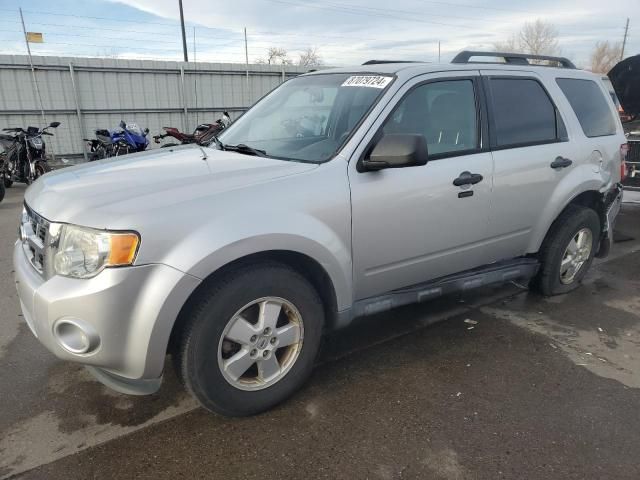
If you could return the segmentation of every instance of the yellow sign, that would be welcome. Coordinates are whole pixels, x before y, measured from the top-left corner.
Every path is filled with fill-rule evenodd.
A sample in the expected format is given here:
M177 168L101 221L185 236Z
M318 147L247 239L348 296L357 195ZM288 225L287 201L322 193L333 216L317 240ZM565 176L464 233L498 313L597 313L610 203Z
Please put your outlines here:
M26 34L27 38L27 41L31 43L44 43L43 34L39 32L27 32Z

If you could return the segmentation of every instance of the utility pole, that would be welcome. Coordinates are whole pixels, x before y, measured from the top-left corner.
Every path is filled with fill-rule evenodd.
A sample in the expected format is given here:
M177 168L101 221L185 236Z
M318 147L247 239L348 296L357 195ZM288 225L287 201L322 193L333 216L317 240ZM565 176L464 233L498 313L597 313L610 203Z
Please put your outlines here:
M246 79L247 93L249 96L249 67L248 52L247 33L246 26L244 29L245 56L246 74Z
M182 0L179 0L180 22L181 22L182 38L183 48L184 62L188 62L188 56L186 36L184 19L183 8Z
M46 124L45 112L44 111L42 99L35 73L35 69L33 64L31 51L28 38L24 20L23 13L21 8L19 8L19 11L22 25L25 42L27 48L33 84L36 95L39 102L40 109L43 122Z
M196 34L196 28L194 25L193 30L193 56L194 88L195 107L196 117L196 125L199 125L198 100L197 75L198 77L197 70L197 57Z
M624 58L624 52L625 50L628 33L629 23L630 19L628 18L627 18L625 29L625 31L622 45L621 52L620 60L622 61Z

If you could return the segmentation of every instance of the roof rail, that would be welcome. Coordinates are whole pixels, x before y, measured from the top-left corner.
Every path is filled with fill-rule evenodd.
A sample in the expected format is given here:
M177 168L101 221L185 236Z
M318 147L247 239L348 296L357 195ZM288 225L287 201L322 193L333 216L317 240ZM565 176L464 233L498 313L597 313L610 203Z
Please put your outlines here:
M564 68L571 69L576 69L576 66L568 59L564 57L518 53L500 52L463 51L455 56L451 63L457 64L480 63L499 63L497 62L492 62L470 61L470 57L492 57L503 58L506 64L525 65L531 65L530 60L545 60L551 62L556 62Z
M396 60L395 60L370 60L365 62L361 65L371 65L382 64L403 63L424 63L419 61Z

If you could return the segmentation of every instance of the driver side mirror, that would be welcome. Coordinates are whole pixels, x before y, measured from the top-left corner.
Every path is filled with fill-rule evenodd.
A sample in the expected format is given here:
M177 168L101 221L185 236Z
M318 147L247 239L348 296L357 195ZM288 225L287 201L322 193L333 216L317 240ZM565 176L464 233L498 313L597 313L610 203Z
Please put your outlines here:
M364 159L361 163L360 171L376 171L388 168L397 168L426 165L428 157L427 143L425 137L419 134L387 134L382 137L375 146L368 158Z
M53 128L57 128L61 123L56 121L55 122L51 122L49 126L49 127Z

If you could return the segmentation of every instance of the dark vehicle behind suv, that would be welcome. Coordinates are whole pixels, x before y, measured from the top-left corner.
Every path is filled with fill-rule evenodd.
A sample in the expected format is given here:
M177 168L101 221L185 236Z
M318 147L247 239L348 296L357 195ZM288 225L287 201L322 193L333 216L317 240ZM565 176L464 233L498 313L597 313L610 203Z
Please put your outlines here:
M627 167L627 176L623 182L625 189L640 192L640 54L619 62L608 74L612 96L620 114L625 134L628 140L628 150L626 159Z

